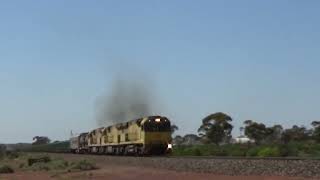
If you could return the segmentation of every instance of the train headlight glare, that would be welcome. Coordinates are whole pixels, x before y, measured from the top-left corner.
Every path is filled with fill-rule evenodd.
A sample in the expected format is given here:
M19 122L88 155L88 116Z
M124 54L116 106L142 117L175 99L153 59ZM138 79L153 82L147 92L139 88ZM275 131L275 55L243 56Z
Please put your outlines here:
M168 144L168 149L172 149L172 144Z
M162 120L158 118L159 119L155 119L156 122L160 122Z

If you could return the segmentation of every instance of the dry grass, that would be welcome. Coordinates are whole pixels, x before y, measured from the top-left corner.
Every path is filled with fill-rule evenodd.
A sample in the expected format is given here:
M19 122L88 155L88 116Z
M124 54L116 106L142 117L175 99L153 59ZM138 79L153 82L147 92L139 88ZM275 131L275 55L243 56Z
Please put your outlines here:
M65 159L52 157L46 154L30 154L13 152L5 156L0 160L0 164L6 164L1 166L0 167L0 173L14 173L15 171L22 172L47 172L55 176L62 174L73 172L90 171L98 168L94 163L86 160L72 161L66 161Z

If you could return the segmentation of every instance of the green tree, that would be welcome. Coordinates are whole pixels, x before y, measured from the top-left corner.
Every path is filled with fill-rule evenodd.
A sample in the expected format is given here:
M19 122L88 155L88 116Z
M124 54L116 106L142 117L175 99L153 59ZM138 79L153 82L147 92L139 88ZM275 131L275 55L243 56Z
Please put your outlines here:
M320 121L314 121L310 124L314 127L313 133L312 131L312 136L315 141L319 143L320 141Z
M281 142L281 138L283 131L283 127L280 125L275 125L271 127L267 127L266 131L265 140L263 140L267 143L279 143Z
M231 138L231 132L233 128L233 126L229 123L233 120L232 119L229 115L226 114L221 112L217 112L206 117L202 120L202 124L198 130L200 136L201 136L210 142L214 143L218 145L222 142L224 141L226 142L230 140Z
M43 136L36 136L32 139L36 142L31 143L34 145L36 145L49 144L51 140L47 137Z
M194 134L186 134L183 138L183 144L188 145L194 145L199 143L201 138L198 136Z
M173 124L171 126L171 134L172 134L179 129L178 126L177 126Z
M244 122L245 126L245 135L252 139L257 143L255 144L262 144L260 143L264 140L268 133L271 133L269 128L269 131L263 123L258 123L251 120L247 120Z
M307 129L303 126L300 127L296 125L295 124L292 128L288 129L285 130L282 135L282 141L285 143L287 143L291 141L304 141L309 139L311 134L310 130Z
M178 135L174 137L173 140L173 144L178 146L182 144L184 142L184 138L182 136Z

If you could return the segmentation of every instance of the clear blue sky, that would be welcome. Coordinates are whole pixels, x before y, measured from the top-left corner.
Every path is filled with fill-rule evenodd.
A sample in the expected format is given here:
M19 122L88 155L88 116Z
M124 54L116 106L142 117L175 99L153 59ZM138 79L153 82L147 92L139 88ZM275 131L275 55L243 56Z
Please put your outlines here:
M121 1L104 1L59 0L55 1L8 1L0 3L0 80L1 84L0 95L0 142L30 142L34 135L46 135L55 140L67 139L71 129L78 133L96 127L95 102L98 96L105 94L111 85L117 61L124 61L147 71L154 81L153 85L161 104L160 112L167 116L180 127L179 134L196 133L202 118L210 113L222 111L232 116L235 127L234 135L238 135L238 129L244 120L251 119L268 124L281 123L286 127L294 124L309 125L311 121L320 119L320 70L320 2L315 0L305 1L292 0L254 1Z

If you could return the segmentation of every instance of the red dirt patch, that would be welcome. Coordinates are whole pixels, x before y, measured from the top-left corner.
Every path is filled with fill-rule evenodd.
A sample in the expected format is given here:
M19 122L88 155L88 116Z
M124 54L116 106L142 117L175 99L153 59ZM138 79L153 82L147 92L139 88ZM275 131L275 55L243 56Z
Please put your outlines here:
M90 179L103 180L107 179L124 180L132 180L134 179L145 180L196 180L194 179L201 180L217 179L222 180L303 180L309 178L289 177L274 177L252 176L231 176L217 175L205 173L178 172L160 169L147 168L131 167L119 165L114 166L110 165L104 165L101 169L92 171L67 173L65 174L59 174L53 177L50 173L42 172L18 172L14 174L0 175L0 180L35 180L58 179Z

